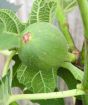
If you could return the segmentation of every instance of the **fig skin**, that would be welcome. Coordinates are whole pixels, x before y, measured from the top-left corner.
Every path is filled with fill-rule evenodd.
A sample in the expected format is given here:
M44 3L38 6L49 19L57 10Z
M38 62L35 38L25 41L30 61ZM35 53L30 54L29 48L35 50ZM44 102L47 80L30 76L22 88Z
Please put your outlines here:
M64 36L61 32L61 31L56 28L56 27L49 23L45 22L41 22L39 23L35 23L31 25L27 28L24 31L21 35L21 43L20 48L18 52L19 53L19 57L23 63L30 67L32 66L37 68L40 69L46 69L50 68L50 69L54 68L58 68L65 60L66 62L66 59L68 55L68 45L66 40Z

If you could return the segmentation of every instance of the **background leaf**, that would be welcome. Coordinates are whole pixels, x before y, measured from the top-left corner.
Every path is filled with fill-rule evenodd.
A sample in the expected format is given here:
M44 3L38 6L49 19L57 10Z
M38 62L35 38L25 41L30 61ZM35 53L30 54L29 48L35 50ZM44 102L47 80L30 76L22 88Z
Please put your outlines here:
M45 0L34 0L33 6L32 7L31 12L29 16L29 23L32 24L38 22L53 22L53 21L55 14L55 9L57 4L57 0L47 0L49 1ZM77 6L77 4L76 0L60 0L61 5L65 12L67 12L71 10L76 6Z
M9 97L11 93L11 82L10 73L7 74L7 75L0 80L0 105L10 105L8 103Z
M25 24L22 24L18 18L16 17L15 12L14 14L11 10L5 9L0 9L0 20L3 21L5 27L5 31L16 33L20 33L19 34L25 29Z
M49 100L39 100L35 102L37 102L41 105L65 105L64 102L64 100L62 99L51 99Z
M33 93L46 92L50 92L54 91L54 90L56 86L56 81L57 75L56 70L51 69L53 70L44 70L46 71L42 70L39 70L34 67L33 66L33 65L29 67L25 66L26 65L21 64L18 69L17 72L17 77L20 83L24 84L28 90L32 91Z
M69 89L73 89L77 87L76 86L78 82L71 73L71 72L66 69L61 67L61 68L58 69L58 76L59 76L64 80L67 85Z
M52 22L52 18L53 16L52 13L53 15L53 10L54 10L56 6L56 2L52 1L48 0L50 1L44 0L35 0L32 7L31 13L29 19L29 23L32 24L38 22Z
M17 76L17 71L19 67L20 64L21 66L21 62L18 56L19 55L15 55L13 58L14 62L15 60L15 65L13 67L13 76L12 83L12 87L19 87L20 89L24 89L25 87L23 84L19 83Z
M20 44L20 39L17 35L17 34L5 32L2 32L0 35L0 49L4 50L7 49L19 48Z
M20 105L16 102L14 102L9 105Z
M75 9L73 8L77 6L77 1L75 0L60 0L60 1L62 8L66 11L64 12L68 12L72 10L73 9Z
M52 70L50 70L48 74L47 70L46 72L44 71L45 72L40 71L36 71L36 69L33 70L32 66L31 68L26 67L28 66L23 65L19 59L18 55L15 55L13 58L14 62L15 60L16 62L13 68L13 79L12 83L13 87L15 86L19 87L23 90L25 88L26 88L25 92L27 93L32 92L30 93L37 92L45 92L44 89L46 89L46 92L53 91L54 91L54 90L56 86L56 82L57 74L55 70L55 76L52 72ZM45 86L42 81L43 78L41 78L39 73L42 72L43 77L44 77L44 80ZM51 88L50 89L49 91L47 87Z
M3 32L4 28L4 25L2 21L0 19L0 33Z

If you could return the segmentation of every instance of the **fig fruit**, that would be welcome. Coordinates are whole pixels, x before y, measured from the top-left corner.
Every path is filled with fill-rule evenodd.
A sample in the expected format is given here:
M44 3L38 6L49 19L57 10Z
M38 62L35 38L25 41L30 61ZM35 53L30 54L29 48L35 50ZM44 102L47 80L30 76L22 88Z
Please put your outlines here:
M61 31L56 28L56 27L49 23L45 22L41 22L39 23L35 23L31 25L26 29L24 31L21 36L21 44L20 48L18 52L19 52L19 56L22 62L28 66L30 67L31 66L35 67L39 69L53 68L57 68L58 67L66 60L68 53L68 47L67 42L64 36L61 32Z

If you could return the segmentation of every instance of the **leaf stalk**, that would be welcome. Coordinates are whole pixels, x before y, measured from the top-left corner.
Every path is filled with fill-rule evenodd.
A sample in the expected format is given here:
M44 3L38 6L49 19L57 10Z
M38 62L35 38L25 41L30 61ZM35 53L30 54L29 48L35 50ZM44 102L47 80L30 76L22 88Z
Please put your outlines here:
M82 17L84 26L84 30L85 44L85 57L84 70L84 75L82 83L83 87L85 91L88 91L88 1L86 0L77 0L80 10Z
M65 16L63 8L60 6L60 1L57 0L57 5L56 12L56 16L61 29L68 43L69 47L69 49L73 50L74 49L75 49L74 43L70 33L69 30L69 26L67 22L67 20Z
M29 94L22 94L14 95L10 96L9 103L11 103L18 100L25 100L23 99L32 100L40 100L45 99L43 100L48 99L53 99L60 98L71 97L80 95L84 95L86 93L84 91L76 89L72 89L74 90L71 90L59 92L45 93Z
M12 51L12 52L9 56L6 62L3 70L2 77L3 77L7 74L9 67L11 61L13 56L16 54L16 51Z

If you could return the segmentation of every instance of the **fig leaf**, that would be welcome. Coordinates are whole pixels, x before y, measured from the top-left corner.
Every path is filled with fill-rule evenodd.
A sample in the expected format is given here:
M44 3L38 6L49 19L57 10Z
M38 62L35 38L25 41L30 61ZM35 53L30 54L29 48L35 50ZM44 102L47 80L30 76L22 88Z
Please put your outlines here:
M34 102L37 102L41 105L66 105L64 103L64 99L50 99L46 100L38 100Z
M10 73L7 74L7 75L0 80L0 105L9 105L8 101L11 94L11 80Z
M47 92L53 92L56 86L56 81L57 75L56 70L52 69L53 70L44 70L46 71L42 70L38 70L35 66L34 68L32 64L30 67L24 66L26 65L21 64L18 69L17 72L17 77L20 83L24 84L26 88L34 93Z
M4 30L4 25L2 21L0 19L0 32L1 34Z
M31 12L29 16L29 23L32 24L38 22L51 22L52 21L52 17L55 15L51 15L56 12L53 12L56 6L56 2L55 1L47 0L49 1L45 0L35 0L33 4L33 6Z
M20 33L21 32L25 29L25 25L21 23L17 17L16 17L15 13L10 10L6 9L0 9L0 20L3 21L5 27L5 31L16 33Z
M19 67L21 64L21 62L17 54L13 57L13 59L15 63L15 65L13 67L13 76L12 83L12 87L18 87L22 90L26 87L24 85L19 83L17 76L17 71Z
M14 102L9 105L20 105L16 102Z
M1 33L0 34L0 49L5 50L9 49L18 48L20 47L20 39L17 34L12 33L8 32L3 32Z
M77 1L75 0L59 0L62 8L63 8L65 13L67 14L67 12L70 12L75 9L76 6L77 8Z
M39 92L40 89L40 92L45 92L46 89L46 92L54 91L56 85L56 81L57 75L55 72L57 71L50 70L49 72L40 70L40 71L35 69L35 66L34 69L31 65L31 67L26 67L28 66L23 65L18 56L19 55L14 56L13 60L16 61L16 62L13 68L13 80L12 82L13 86L17 86L21 88L22 89L26 87L28 91L28 94L30 90L31 93ZM41 76L40 74L41 71ZM49 89L50 87L50 91ZM33 79L34 78L36 79Z

